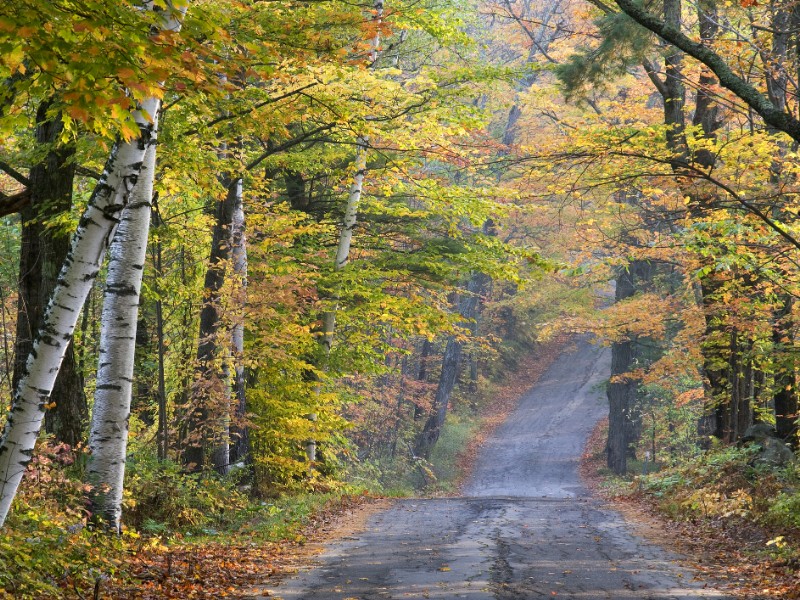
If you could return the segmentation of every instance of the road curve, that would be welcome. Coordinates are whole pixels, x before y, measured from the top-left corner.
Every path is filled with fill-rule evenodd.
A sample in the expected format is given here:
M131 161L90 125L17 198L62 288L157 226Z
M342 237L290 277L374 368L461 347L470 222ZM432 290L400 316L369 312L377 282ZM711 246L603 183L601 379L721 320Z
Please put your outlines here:
M728 597L693 580L693 573L675 563L676 557L634 535L617 513L603 508L582 486L576 468L587 435L607 408L598 386L609 373L609 353L582 341L559 357L480 452L474 474L459 498L403 500L371 518L364 532L329 546L313 568L301 573L271 591L271 597L286 600L387 600L418 599L521 600L542 598L670 600L705 598L723 599Z

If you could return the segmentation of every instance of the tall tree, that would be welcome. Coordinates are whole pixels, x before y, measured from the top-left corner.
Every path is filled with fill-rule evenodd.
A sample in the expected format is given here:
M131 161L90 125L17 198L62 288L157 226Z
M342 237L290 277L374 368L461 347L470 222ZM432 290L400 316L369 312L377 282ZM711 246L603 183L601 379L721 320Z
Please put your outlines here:
M153 115L157 115L162 101L156 95L143 99L131 116L138 127L138 135L129 141L116 144L112 150L103 172L73 237L72 242L22 376L15 390L13 401L0 444L0 526L4 523L34 449L49 398L62 361L71 340L83 305L90 291L120 220L120 215L130 200L142 167L144 155L154 131ZM170 5L164 14L165 30L177 31L188 5Z
M369 141L365 135L359 135L356 141L356 151L354 161L354 174L348 195L334 260L334 271L337 272L346 267L349 261L354 230L357 223L359 206L361 200L367 168L367 153ZM384 8L384 0L374 0L372 22L374 32L369 41L368 68L374 67L378 59L381 40L381 30ZM325 311L322 316L322 329L320 339L323 357L326 362L330 353L336 326L336 310L335 309ZM313 463L317 457L317 440L311 437L306 444L306 452L309 462ZM317 419L317 414L313 412L308 415L313 424ZM315 388L315 394L319 395L321 391L321 384Z
M53 111L51 101L43 101L37 109L34 137L38 149L45 152L45 157L31 168L26 193L29 199L21 213L22 225L21 233L20 276L14 359L13 386L17 386L25 370L25 364L51 294L56 285L58 272L69 250L69 234L49 221L68 212L72 205L72 195L75 173L74 144L62 144L63 123L61 114ZM59 441L75 446L82 438L82 432L87 416L87 409L82 377L76 361L74 344L69 344L51 396L56 400L50 403L45 414L45 429Z
M110 530L120 533L128 431L134 372L134 358L142 280L146 255L156 165L157 115L154 114L151 134L133 193L126 207L110 248L110 256L103 303L96 388L89 438L90 455L87 470L87 476L92 488L90 494L92 515Z
M442 368L430 414L416 440L414 448L415 455L428 459L440 435L446 419L450 398L460 370L463 351L463 341L454 336L449 336L443 357ZM474 318L477 312L489 278L485 273L475 272L470 277L458 302L458 312L465 321L465 327Z
M197 373L190 401L183 462L192 469L200 469L207 463L206 459L209 454L214 468L224 473L229 468L229 426L230 406L229 371L226 357L219 355L222 347L218 332L223 323L221 313L222 292L231 255L234 213L241 208L242 181L240 177L226 177L223 181L226 190L224 199L215 204L211 251L204 284L204 299L199 321L200 333L197 355Z

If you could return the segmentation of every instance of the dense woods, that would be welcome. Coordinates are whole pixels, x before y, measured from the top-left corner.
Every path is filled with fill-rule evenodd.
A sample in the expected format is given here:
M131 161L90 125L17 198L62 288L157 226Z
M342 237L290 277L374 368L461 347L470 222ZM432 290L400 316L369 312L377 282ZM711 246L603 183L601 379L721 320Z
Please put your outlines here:
M682 468L717 451L767 464L754 481L780 481L765 512L789 528L800 529L800 489L793 454L798 448L798 313L800 234L798 187L800 7L790 1L576 0L424 0L228 2L55 0L7 4L0 10L0 213L0 395L5 399L0 447L0 584L15 597L58 597L121 570L98 555L134 535L160 536L223 526L280 498L364 488L381 492L435 487L446 475L441 453L457 452L479 415L491 410L493 389L546 340L584 334L610 347L608 467L621 476L645 459L659 469ZM40 561L56 550L64 555L52 569Z

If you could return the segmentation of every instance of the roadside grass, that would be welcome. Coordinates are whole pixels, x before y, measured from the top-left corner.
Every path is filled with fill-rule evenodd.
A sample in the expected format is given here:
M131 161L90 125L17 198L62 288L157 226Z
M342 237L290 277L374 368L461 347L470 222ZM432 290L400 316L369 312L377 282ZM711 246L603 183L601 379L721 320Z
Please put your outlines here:
M457 414L450 415L432 452L430 461L435 480L430 483L426 489L427 493L438 494L450 494L456 491L462 477L460 457L468 446L469 440L475 436L480 424L475 417L470 418Z

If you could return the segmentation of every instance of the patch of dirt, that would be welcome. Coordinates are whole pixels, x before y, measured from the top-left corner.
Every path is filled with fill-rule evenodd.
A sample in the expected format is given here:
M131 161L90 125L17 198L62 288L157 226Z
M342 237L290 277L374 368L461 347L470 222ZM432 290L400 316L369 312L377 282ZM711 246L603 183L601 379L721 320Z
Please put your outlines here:
M619 512L640 536L682 555L686 564L702 574L703 578L712 579L729 594L748 600L800 600L800 565L788 563L767 555L765 543L769 536L756 524L741 518L711 518L686 521L672 519L659 509L656 498L641 492L618 494L604 487L605 445L608 423L604 419L596 427L587 441L580 465L581 478L594 494L603 499L614 509Z

